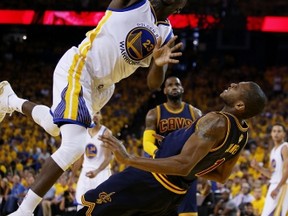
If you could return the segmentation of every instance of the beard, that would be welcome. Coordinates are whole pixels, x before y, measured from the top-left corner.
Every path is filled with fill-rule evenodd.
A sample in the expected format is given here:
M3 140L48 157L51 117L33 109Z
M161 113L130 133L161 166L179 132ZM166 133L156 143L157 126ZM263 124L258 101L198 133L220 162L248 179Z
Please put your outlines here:
M182 93L181 93L174 95L168 94L167 97L169 100L175 102L181 99L182 97Z

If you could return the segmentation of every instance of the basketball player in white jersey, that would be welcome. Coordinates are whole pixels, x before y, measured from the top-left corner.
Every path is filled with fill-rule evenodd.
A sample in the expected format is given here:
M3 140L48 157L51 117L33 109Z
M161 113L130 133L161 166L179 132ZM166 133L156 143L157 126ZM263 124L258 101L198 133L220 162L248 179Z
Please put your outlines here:
M260 172L264 175L270 178L270 184L266 196L265 203L261 216L286 216L288 213L288 144L285 140L286 136L286 130L284 125L278 123L273 125L271 132L271 136L274 144L274 146L270 154L270 169L266 169L260 166L255 160L251 161L251 166Z
M173 35L172 27L168 19L169 15L179 12L185 5L188 0L112 0L104 16L97 27L87 33L85 38L78 47L73 47L66 52L56 66L53 79L53 104L51 108L31 102L17 96L7 81L0 82L0 123L6 114L17 111L33 118L35 122L45 129L51 135L56 136L61 133L62 139L60 148L47 159L34 183L16 212L10 215L15 216L31 216L37 205L41 202L42 198L61 175L72 164L84 153L85 147L84 141L86 136L86 130L91 124L91 115L101 109L110 99L114 91L115 84L133 73L140 67L148 67L147 84L151 90L159 89L164 81L167 64L178 64L177 57L182 55L180 50L182 43L175 44L177 37Z
M91 189L95 188L101 183L110 177L111 173L110 162L112 158L112 153L109 149L102 147L102 142L97 138L102 135L113 134L108 128L101 124L102 116L100 112L96 112L93 116L93 121L96 125L94 127L87 130L87 137L85 149L85 152L81 158L77 160L73 166L73 172L75 173L82 167L79 178L77 183L76 192L76 199L78 204L79 204L77 208L78 210L82 207L81 202L81 196L86 192Z

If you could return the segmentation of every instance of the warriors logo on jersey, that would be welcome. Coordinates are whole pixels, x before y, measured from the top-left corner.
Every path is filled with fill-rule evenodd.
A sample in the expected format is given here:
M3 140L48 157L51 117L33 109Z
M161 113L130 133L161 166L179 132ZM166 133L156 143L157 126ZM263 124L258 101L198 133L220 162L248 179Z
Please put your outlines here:
M132 59L138 61L143 59L151 54L154 48L156 43L156 39L154 35L149 29L141 27L137 27L139 28L135 28L131 31L129 33L126 39L126 48L128 56Z
M97 153L97 147L93 144L89 143L91 144L87 144L85 149L85 153L87 157L88 158L90 159L96 157Z

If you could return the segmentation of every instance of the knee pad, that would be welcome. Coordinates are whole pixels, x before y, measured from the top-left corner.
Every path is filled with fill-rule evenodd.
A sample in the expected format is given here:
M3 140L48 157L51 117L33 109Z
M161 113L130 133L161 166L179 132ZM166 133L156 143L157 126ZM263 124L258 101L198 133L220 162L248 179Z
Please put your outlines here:
M65 171L66 170L83 154L85 150L86 138L87 129L85 127L73 124L67 124L62 126L61 127L60 129L62 137L62 140L60 148L55 151L51 156L53 159L58 165L60 167Z
M38 105L34 107L32 111L32 117L35 122L39 125L48 133L52 136L57 136L60 134L60 130L58 126L57 125L53 123L53 118L51 114L50 113L50 109L46 106L42 105Z

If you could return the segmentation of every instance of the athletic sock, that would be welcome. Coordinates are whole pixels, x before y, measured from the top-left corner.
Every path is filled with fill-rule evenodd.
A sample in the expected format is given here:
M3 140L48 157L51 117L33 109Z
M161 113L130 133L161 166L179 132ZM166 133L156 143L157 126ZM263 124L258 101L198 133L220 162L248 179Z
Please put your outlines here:
M14 95L10 95L8 98L8 104L9 108L11 108L16 111L19 112L21 112L23 115L22 108L23 103L27 101L26 99L19 98L17 95L13 94Z
M23 201L19 207L20 209L26 213L32 214L35 209L40 202L41 202L42 198L40 197L30 189L29 189Z

